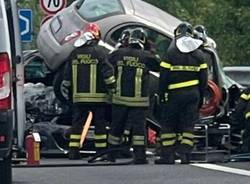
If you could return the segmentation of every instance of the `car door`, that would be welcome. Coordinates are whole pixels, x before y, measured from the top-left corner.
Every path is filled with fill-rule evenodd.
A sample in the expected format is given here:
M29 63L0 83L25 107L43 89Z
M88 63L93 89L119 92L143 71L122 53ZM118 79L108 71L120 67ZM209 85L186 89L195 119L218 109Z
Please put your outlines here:
M163 34L158 31L157 30L142 24L138 23L126 23L113 28L104 36L105 42L110 43L108 44L114 45L117 43L120 36L123 30L128 29L132 29L137 27L141 27L146 31L147 35L147 39L149 43L148 47L146 47L146 50L150 51L157 56L158 56L161 58L164 54L169 46L172 39L170 37Z
M11 58L11 43L10 36L9 23L7 15L7 10L6 5L4 0L0 0L0 33L1 31L0 40L0 183L10 184L11 182L12 169L11 168L11 154L10 156L12 137L12 132L13 108L12 97L11 76L11 69L12 65Z
M24 125L25 117L24 105L23 92L23 74L21 48L19 26L17 8L16 4L16 0L0 0L0 68L0 183L9 184L11 183L11 178L12 172L11 168L12 152L12 146L13 148L12 142L19 142L21 147L23 140L23 135L22 126ZM16 132L16 136L14 141L13 132Z

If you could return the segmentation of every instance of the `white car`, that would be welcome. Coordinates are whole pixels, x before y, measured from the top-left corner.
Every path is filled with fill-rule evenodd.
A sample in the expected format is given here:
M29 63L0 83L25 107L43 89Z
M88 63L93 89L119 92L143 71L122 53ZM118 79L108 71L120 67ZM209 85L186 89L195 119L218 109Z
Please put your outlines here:
M17 75L19 72L15 73L16 69L20 72L21 75L22 69L21 71L18 64L21 60L20 47L19 30L17 22L18 18L17 14L15 1L11 0L0 0L0 52L0 183L7 184L11 184L12 177L11 160L11 153L13 138L13 128L18 120L18 112L16 113L14 111L20 107L20 100L16 98L20 92L20 87L16 87L23 81L16 82L12 77ZM18 76L16 79L20 79Z
M144 28L147 32L149 40L154 44L157 54L161 55L163 51L167 48L173 36L173 32L175 28L181 21L169 14L141 0L135 0L131 1L125 0L77 0L68 7L59 12L41 26L37 40L38 50L45 59L46 63L51 70L56 70L65 60L68 55L73 49L73 41L79 36L79 32L83 29L86 23L91 22L96 22L100 27L103 41L113 46L114 46L123 30L127 28L140 26Z

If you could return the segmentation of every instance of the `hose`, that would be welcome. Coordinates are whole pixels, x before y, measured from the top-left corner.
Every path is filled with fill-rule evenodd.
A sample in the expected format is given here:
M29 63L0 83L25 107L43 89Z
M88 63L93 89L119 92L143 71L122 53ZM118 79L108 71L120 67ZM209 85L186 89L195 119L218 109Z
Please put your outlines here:
M208 80L208 91L210 92L211 96L209 100L204 104L202 106L200 110L200 114L204 117L204 116L208 116L215 115L216 112L219 106L220 102L222 98L222 96L221 92L219 88L212 80Z

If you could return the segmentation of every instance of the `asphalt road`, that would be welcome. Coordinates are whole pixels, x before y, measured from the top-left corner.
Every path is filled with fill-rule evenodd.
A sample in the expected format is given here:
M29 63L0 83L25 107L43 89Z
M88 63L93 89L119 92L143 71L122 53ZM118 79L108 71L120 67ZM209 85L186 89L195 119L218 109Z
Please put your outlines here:
M211 164L199 164L183 165L179 164L171 165L154 165L151 160L151 163L147 165L133 165L111 166L88 166L66 167L41 167L36 168L18 167L13 168L13 184L99 184L97 183L104 184L250 184L250 162L232 162L219 165ZM58 160L54 160L46 163L63 163L66 161Z

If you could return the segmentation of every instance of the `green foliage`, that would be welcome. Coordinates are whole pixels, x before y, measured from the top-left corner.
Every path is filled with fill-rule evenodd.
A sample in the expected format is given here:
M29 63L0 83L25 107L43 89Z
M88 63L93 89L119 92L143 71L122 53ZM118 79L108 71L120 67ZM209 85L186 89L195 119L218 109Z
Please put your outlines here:
M222 61L224 65L249 65L247 60L250 56L250 26L249 22L250 18L250 0L198 0L156 0L144 0L168 12L182 20L187 21L193 24L193 25L200 24L204 25L208 31L208 35L216 41L218 48L218 52Z

